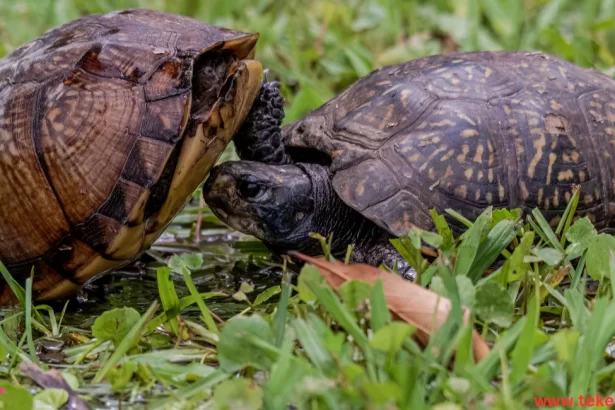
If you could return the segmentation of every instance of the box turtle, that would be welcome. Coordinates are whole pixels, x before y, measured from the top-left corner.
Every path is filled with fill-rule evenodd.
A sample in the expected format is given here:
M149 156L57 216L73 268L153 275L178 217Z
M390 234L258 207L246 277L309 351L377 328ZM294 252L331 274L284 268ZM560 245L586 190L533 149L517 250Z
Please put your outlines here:
M205 199L217 215L230 226L260 238L277 253L292 249L313 253L321 249L307 233L333 234L333 252L339 256L345 253L347 244L355 243L355 260L376 264L391 264L398 257L388 239L406 233L412 226L433 229L429 210L454 209L472 220L488 206L541 210L552 224L557 224L576 184L582 188L578 212L589 217L600 231L615 229L615 81L605 75L539 52L474 52L431 56L374 71L304 118L286 126L272 147L283 146L280 155L263 152L264 140L278 134L258 131L264 126L247 129L238 150L245 160L221 164L213 170L204 188Z
M87 281L99 274L126 264L151 245L201 182L243 122L262 86L262 65L252 59L258 35L238 32L202 23L192 19L150 10L127 10L101 15L84 17L54 29L19 48L0 61L0 193L0 257L14 277L21 281L34 269L33 293L37 300L57 298L71 294ZM0 305L15 302L6 282L0 283Z

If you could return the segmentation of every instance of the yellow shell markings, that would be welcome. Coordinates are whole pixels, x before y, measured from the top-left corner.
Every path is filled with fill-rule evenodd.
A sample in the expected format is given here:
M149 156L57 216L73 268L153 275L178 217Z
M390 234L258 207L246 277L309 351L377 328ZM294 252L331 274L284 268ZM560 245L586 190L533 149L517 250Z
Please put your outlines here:
M472 166L467 160L477 161L480 166L487 166L484 162L485 145L490 152L491 166L495 166L495 157L493 147L489 140L485 143L478 142L481 137L480 133L475 127L480 126L480 122L471 118L455 109L449 108L446 103L433 110L437 113L424 119L414 128L415 132L404 136L399 142L401 146L400 153L407 153L407 161L415 166L418 172L426 172L428 180L435 182L428 187L432 190L450 177L457 181L450 186L452 190L461 199L467 199L471 190L480 194L480 188L469 185L461 185L450 165L446 169L437 163L447 163L454 161L463 167L457 168L468 183L474 184L472 177L477 174L480 179L482 171L478 175ZM464 140L451 140L448 135L455 127L459 129L458 134ZM443 150L446 145L443 141L455 142ZM463 124L470 125L474 124L474 128L463 128ZM431 149L425 150L429 145L434 145ZM411 152L416 149L423 154ZM492 171L491 176L493 181L494 176ZM420 130L429 131L425 132L417 132Z
M488 181L490 184L494 182L494 172L493 168L489 168L487 171L487 177Z
M447 151L440 159L441 162L447 162L452 158L456 151L455 149L451 149Z
M355 192L357 197L361 197L364 195L365 189L365 179L361 179L363 180L360 180L356 187Z
M143 96L134 96L130 92L119 89L109 91L119 79L113 72L108 76L99 76L99 81L107 86L103 89L91 89L91 82L81 80L89 76L87 70L74 77L74 88L52 85L44 90L50 104L43 102L45 110L40 122L40 132L45 160L52 163L51 170L59 175L60 187L64 184L69 185L70 175L86 179L88 183L71 184L89 188L76 190L72 193L85 199L87 204L92 205L102 196L103 201L110 199L100 179L119 181L128 185L130 181L105 177L104 172L124 164L126 158L111 158L107 162L100 159L110 157L105 150L110 149L119 154L130 152L113 143L105 145L82 141L86 139L97 140L97 136L115 126L141 124L130 119L130 108L136 106L144 100ZM41 277L35 280L34 289L40 292L36 298L43 300L63 297L77 290L80 284L94 276L127 263L143 250L144 229L143 212L149 196L149 190L140 188L144 191L139 198L132 194L131 207L126 209L129 214L123 222L113 219L114 225L108 224L104 233L105 249L100 249L106 256L90 257L96 252L91 247L89 253L78 253L61 262L51 261L45 255L40 261ZM71 251L71 246L58 245L59 237L54 237L52 242L47 241L54 233L44 223L40 224L37 217L43 217L48 223L54 218L47 218L46 210L52 210L55 197L62 201L62 195L53 195L47 199L36 200L36 192L44 197L50 189L43 189L47 179L39 183L30 179L40 167L28 165L28 156L40 151L31 146L16 147L15 143L31 143L33 138L20 138L21 133L30 133L32 117L30 110L33 104L21 104L21 113L11 107L10 103L19 104L19 97L30 98L27 88L32 86L28 75L37 80L45 79L65 61L68 66L59 70L71 70L74 65L72 52L82 54L83 50L73 47L66 52L66 57L50 54L45 60L56 65L51 66L40 61L34 61L25 76L20 77L20 84L4 88L16 93L15 98L4 99L0 90L0 120L3 124L9 122L10 127L0 127L0 146L5 129L10 142L0 157L0 165L13 162L17 153L23 160L13 167L13 171L19 171L23 193L27 193L31 188L35 190L29 201L22 201L25 207L21 212L28 212L28 202L37 203L39 211L31 213L30 222L37 222L40 240L50 242L40 249L53 250L56 243L58 251ZM103 48L105 55L96 53L95 57L110 57L105 61L105 68L115 67L125 75L138 75L132 61L123 62L123 58L137 60L133 55L127 56L111 46ZM257 35L246 35L226 42L221 41L213 45L233 49L242 58L253 54ZM244 103L232 107L236 112L227 118L230 125L238 116L248 114ZM73 281L63 280L54 272L58 263L64 264ZM162 111L157 117L163 129L173 125L171 119ZM53 164L58 162L79 167L78 171L69 173ZM83 209L75 211L71 201L69 218L80 224L79 216ZM95 121L96 117L104 114L113 116L117 121ZM46 254L37 250L32 244L37 241L33 237L27 249L36 252L36 258ZM107 112L126 102L122 112L114 115ZM5 204L0 211L0 220L12 221L2 216L3 211L11 210L10 204ZM8 253L17 256L17 261L25 260L18 252L14 252L9 244ZM123 135L135 136L138 132L122 128ZM5 238L8 224L3 224L0 237ZM10 298L2 292L0 303L8 302ZM220 38L233 35L225 32L218 34ZM0 65L1 72L3 63L10 62L10 54ZM96 217L104 221L106 216L96 213ZM144 40L143 53L149 53ZM1 173L6 179L10 175L0 169ZM180 36L176 32L173 47ZM62 212L56 210L53 214L61 216ZM64 227L62 234L67 234L68 227ZM153 66L148 62L144 62L146 68ZM52 140L56 146L47 147ZM92 209L87 216L91 216L96 211ZM195 21L195 26L200 29L201 25ZM83 47L91 47L86 41ZM258 90L250 97L256 97ZM213 164L216 158L209 158ZM73 244L80 243L74 238Z
M422 172L428 167L430 162L437 156L442 152L446 151L447 147L444 145L440 145L439 147L435 149L432 153L430 153L428 157L424 159L424 163L419 167L419 171Z
M131 148L139 132L138 125L143 112L143 103L126 104L127 101L141 101L144 93L137 87L128 86L123 80L101 79L89 76L79 89L79 94L73 97L67 96L63 91L58 92L41 124L41 147L45 163L59 200L63 204L67 217L72 224L77 224L87 219L106 201L112 188L110 181L116 181L121 173ZM88 187L81 193L79 201L74 201L75 186ZM79 124L76 128L70 125L69 118L79 119ZM58 89L67 90L73 87L60 83ZM67 127L54 126L61 120ZM61 114L57 116L55 108L61 109Z
M484 148L482 144L478 144L476 148L476 151L473 161L478 164L482 164L483 162L483 158Z
M457 185L454 189L455 194L459 197L463 199L466 199L467 197L467 187L464 183L463 185Z
M552 151L549 155L549 160L548 164L546 180L545 183L548 185L552 184L551 183L551 179L553 170L553 166L558 156L554 153Z
M461 151L461 155L460 153L457 157L457 162L461 164L465 163L466 162L466 158L468 154L470 151L469 145L464 143L462 146Z
M584 195L583 196L583 202L587 205L591 205L594 201L594 199L592 195L590 194L586 194Z
M491 140L487 140L488 154L489 152L487 164L489 168L496 166L496 159L498 155L494 148L492 143Z
M559 189L556 188L554 191L553 198L553 204L555 208L559 208L560 204L559 199Z
M417 143L417 147L424 147L432 145L436 145L440 143L441 141L441 137L437 136L435 132L429 132L421 135L417 138L419 142Z
M524 201L528 199L529 195L529 192L526 185L525 181L521 180L519 183L521 194L521 196Z
M567 170L559 172L557 178L558 182L569 182L573 180L574 178L574 174L572 170L568 169Z
M430 128L447 127L451 127L456 125L457 124L449 119L446 118L436 122L423 122L416 128L419 129L423 129L428 127Z
M479 136L479 132L476 129L472 128L467 128L469 129L464 129L460 134L462 138L467 138L472 137Z
M196 135L185 140L167 198L156 216L144 222L144 212L150 191L146 191L133 209L129 219L133 223L129 226L122 226L114 239L107 248L107 257L99 256L76 273L75 277L79 280L87 279L98 273L118 268L130 262L133 256L143 249L148 248L164 229L173 216L180 210L190 193L194 191L206 176L209 168L213 165L241 124L258 93L262 79L262 66L256 61L244 61L248 67L239 77L237 83L237 92L233 107L219 107L218 120L227 120L223 123L229 128L217 129L217 133L213 138L205 137L204 131L205 124L198 127ZM66 280L61 285L47 291L41 297L45 299L52 299L65 295L61 292L75 290L74 285ZM189 116L190 105L189 100L185 107L185 120L181 122L183 128Z
M0 128L0 182L4 190L3 204L0 208L0 220L7 221L0 226L0 235L3 245L3 262L8 263L37 257L66 235L69 229L59 204L47 180L39 167L31 134L32 128L32 113L35 108L35 87L31 84L22 84L12 88L8 87L0 91L0 116L4 125Z
M7 222L2 225L2 236L11 231L10 222L18 220L21 228L26 227L31 224L37 224L31 229L26 229L27 232L37 232L37 235L24 235L18 232L8 236L18 240L21 238L28 241L28 250L32 257L37 257L68 233L69 228L64 219L56 197L48 185L48 180L40 173L37 165L28 166L30 161L34 161L35 150L33 145L33 139L20 137L21 133L30 133L31 120L23 123L19 123L29 115L29 111L21 109L29 106L20 102L21 97L28 98L28 92L22 93L11 101L23 107L18 110L12 110L10 116L4 111L0 112L0 117L4 117L6 125L12 124L12 128L0 129L0 141L8 141L9 150L4 152L10 156L4 157L2 168L9 166L10 170L1 172L3 177L9 177L14 171L16 178L10 178L21 187L12 197L19 198L20 195L28 195L29 200L5 201L0 212L10 212L14 215L27 214L28 218L14 219L1 216L2 220ZM61 279L58 283L52 282L60 276L56 275L55 279L49 277L36 280L33 287L36 291L43 290L46 286L49 290L48 297L60 296L74 291L80 286L70 281ZM5 241L3 246L15 255L21 255L9 242ZM57 123L58 112L51 112L52 119ZM40 249L36 246L39 240L47 240ZM20 159L16 166L14 159L17 155ZM1 110L10 109L10 105L5 105ZM19 148L14 151L12 147L18 144ZM30 209L31 205L36 205L38 209ZM41 125L43 132L45 126L44 121ZM17 205L19 209L13 209L13 205ZM3 262L13 262L9 258ZM2 184L7 188L11 184ZM7 298L11 298L7 295L2 295ZM43 222L38 220L44 218ZM44 284L49 282L50 286Z
M615 185L611 182L615 181L615 165L612 160L615 153L615 139L611 130L615 127L615 117L613 110L615 98L615 90L607 89L585 94L578 99L581 107L585 112L589 133L588 137L592 142L597 153L597 166L578 169L578 183L582 183L582 195L586 193L588 187L592 186L596 188L601 187L602 190L598 192L599 196L594 193L592 205L605 200L607 203L612 202L615 194ZM601 140L606 137L606 146L600 147L597 142ZM582 198L580 203L590 206L589 199Z
M380 151L381 160L389 164L400 164L399 173L406 178L404 193L417 196L427 195L422 189L439 187L440 195L430 195L437 204L450 205L455 198L470 200L459 206L472 212L487 203L506 203L509 189L515 204L534 206L538 189L542 188L539 201L549 208L564 206L564 200L570 189L552 190L559 174L571 172L571 183L577 182L593 171L581 154L587 155L582 146L584 134L570 135L565 119L544 117L549 112L565 116L571 114L575 95L567 92L568 75L574 82L574 92L579 95L588 91L588 85L597 86L593 78L578 82L574 69L563 71L556 60L542 61L536 57L526 58L518 54L509 54L502 64L490 62L481 67L480 52L475 59L469 60L438 56L409 64L396 71L412 73L410 84L423 86L419 93L429 90L439 98L418 121L395 136L395 146ZM415 205L407 204L409 208L393 215L379 215L380 221L390 226L401 227L408 218L415 223L417 217L408 211ZM470 106L481 99L493 110L493 118ZM417 108L415 95L410 94L407 107ZM386 104L382 104L379 109L382 115L376 118L384 119ZM598 110L607 104L591 104L591 109ZM353 194L363 186L356 184L351 185ZM570 120L576 125L580 119L570 115ZM367 184L363 196L370 197L367 190L373 190ZM373 208L388 213L387 208L383 206ZM509 65L519 71L509 73ZM450 105L442 108L446 101L453 101ZM363 115L359 121L369 120ZM455 171L448 175L451 166ZM508 135L497 135L503 131ZM392 151L396 158L390 158ZM509 165L508 161L517 161Z
M472 177L474 170L472 167L469 167L465 169L464 174L467 181L469 181L473 178Z
M502 201L505 199L506 193L505 187L500 183L498 185L498 196L500 201Z

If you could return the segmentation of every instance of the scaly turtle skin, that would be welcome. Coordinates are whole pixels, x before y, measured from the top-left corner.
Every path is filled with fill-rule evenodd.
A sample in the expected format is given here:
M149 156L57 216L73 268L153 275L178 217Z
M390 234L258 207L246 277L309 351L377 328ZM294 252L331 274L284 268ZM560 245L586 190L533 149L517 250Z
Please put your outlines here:
M265 74L265 78L260 92L242 126L234 138L235 147L239 157L244 160L250 160L262 162L269 164L285 164L294 162L287 153L283 142L280 128L284 118L284 100L280 92L278 82L268 82Z
M282 129L287 155L296 160L294 165L243 161L225 164L213 170L204 190L205 198L219 216L233 227L256 236L278 249L314 249L313 241L307 239L308 232L315 232L343 239L334 243L334 254L343 255L347 243L357 243L358 260L374 264L391 262L396 256L387 244L389 238L402 235L414 226L432 230L431 208L441 212L450 207L473 220L488 206L541 210L553 226L558 223L576 184L582 188L578 214L587 216L600 231L615 231L615 81L604 75L538 52L478 52L431 56L378 70L358 81L341 94L310 114Z
M148 10L128 10L101 15L84 17L52 30L18 49L0 61L0 193L0 258L19 281L23 281L34 267L33 295L39 300L59 298L73 293L85 282L102 273L128 263L151 245L201 182L243 122L260 90L263 76L261 63L252 60L258 35L232 31L179 16ZM15 303L10 287L3 280L0 284L0 304Z

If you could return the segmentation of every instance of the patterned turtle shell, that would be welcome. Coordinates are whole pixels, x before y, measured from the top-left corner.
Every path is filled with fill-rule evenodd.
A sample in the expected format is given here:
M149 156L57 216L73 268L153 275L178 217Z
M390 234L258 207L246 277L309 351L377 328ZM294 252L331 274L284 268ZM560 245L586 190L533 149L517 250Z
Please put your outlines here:
M588 216L599 230L613 230L615 223L615 82L607 76L538 52L476 52L432 56L381 69L356 82L336 98L285 129L284 137L289 146L315 149L328 155L331 160L332 182L337 193L347 204L395 235L401 235L415 225L428 230L434 227L428 210L452 208L470 218L476 218L487 206L520 208L525 212L538 207L552 224L557 224L577 184L581 189L579 213Z
M23 282L34 267L33 292L37 300L58 298L74 293L81 285L97 275L128 263L151 245L181 208L194 189L201 183L244 119L259 91L262 80L262 66L252 59L258 35L232 31L174 15L147 10L128 10L101 15L84 17L52 30L18 49L0 61L0 231L0 258L15 278ZM0 304L13 303L14 299L7 282L0 280Z

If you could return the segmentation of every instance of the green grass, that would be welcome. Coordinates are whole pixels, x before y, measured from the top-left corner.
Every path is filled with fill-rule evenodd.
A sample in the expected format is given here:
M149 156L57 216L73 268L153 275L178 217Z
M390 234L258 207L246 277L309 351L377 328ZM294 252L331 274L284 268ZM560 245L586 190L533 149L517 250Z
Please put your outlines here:
M595 67L613 74L615 62L615 3L611 0L424 0L210 0L206 1L186 0L99 0L95 1L73 0L25 0L20 2L2 1L0 7L0 56L54 26L86 14L100 13L120 8L146 7L184 14L203 21L261 34L258 46L258 57L273 74L281 79L288 102L287 119L292 120L328 100L358 78L381 66L405 61L426 55L450 51L538 49L560 56L584 66Z
M516 211L485 211L463 236L453 238L441 215L435 215L437 234L414 231L394 244L421 275L417 282L452 300L454 312L460 312L462 305L472 309L472 326L465 326L454 314L423 350L411 337L414 327L391 319L382 286L351 281L339 295L326 285L315 267L305 266L295 286L288 270L280 283L258 292L244 282L232 297L244 311L224 321L215 314L212 299L220 293L198 293L192 278L203 262L200 254L186 254L163 260L156 276L160 299L143 308L119 307L98 315L92 325L80 329L64 324L64 310L31 303L31 287L14 284L2 265L0 271L22 302L21 308L0 313L0 408L60 408L69 397L56 389L39 389L19 368L21 362L40 361L43 368L57 367L70 386L93 408L119 407L157 409L285 409L290 402L299 409L535 409L535 397L592 395L615 396L615 360L612 353L615 317L615 239L597 234L587 219L574 220L575 196L559 227L551 229L538 211L522 219ZM20 2L0 1L0 57L55 25L86 14L131 7L148 7L185 14L207 22L261 34L257 57L282 81L289 122L321 104L361 76L378 67L436 53L460 50L539 49L615 75L615 2L611 0L432 0L360 0L138 1L27 0ZM192 236L197 207L182 212L169 232L181 238ZM477 329L493 349L478 365L471 360L471 329ZM62 341L63 364L55 365L39 353L51 342ZM441 257L428 262L415 247L418 237L440 248ZM263 251L253 243L239 242L244 253ZM504 263L487 276L483 272L497 258ZM179 293L180 281L186 281L186 289ZM205 220L216 222L206 211Z
M437 247L440 256L429 262L409 256L407 260L423 272L420 283L453 303L447 322L433 334L424 350L411 337L415 326L391 318L381 281L374 286L352 279L335 292L316 268L306 264L293 287L286 272L281 283L258 293L245 282L233 297L246 309L222 323L214 322L205 301L213 294L195 294L179 299L168 273L177 271L191 284L191 272L202 265L201 254L185 254L169 259L168 266L159 268L157 277L162 310L156 300L144 314L130 307L115 308L97 317L91 329L66 328L59 324L53 311L43 306L31 306L31 286L25 288L26 308L0 322L0 353L7 359L0 364L0 387L9 393L0 396L0 403L8 404L18 395L28 395L33 383L20 372L19 362L39 361L33 353L51 334L64 341L70 333L74 339L63 348L65 364L58 366L64 379L91 407L102 408L111 401L122 401L122 408L173 409L213 408L220 409L285 409L291 404L300 409L512 409L535 408L536 399L559 397L610 397L615 395L615 360L612 355L615 314L615 238L597 233L587 218L573 220L576 201L572 200L560 228L551 229L538 211L521 219L517 211L487 209L462 236L454 237L436 213L437 233L415 230L394 243L404 256L417 253L421 237ZM44 409L43 402L56 408L68 400L68 395L46 388L33 397L33 406L22 409ZM471 328L477 329L492 348L489 354L476 364L472 357ZM26 325L12 338L5 333L13 320ZM462 322L461 307L472 310L472 327ZM185 313L196 304L203 315L192 321ZM497 258L503 261L497 269L483 273ZM588 282L600 283L595 292L588 292Z

